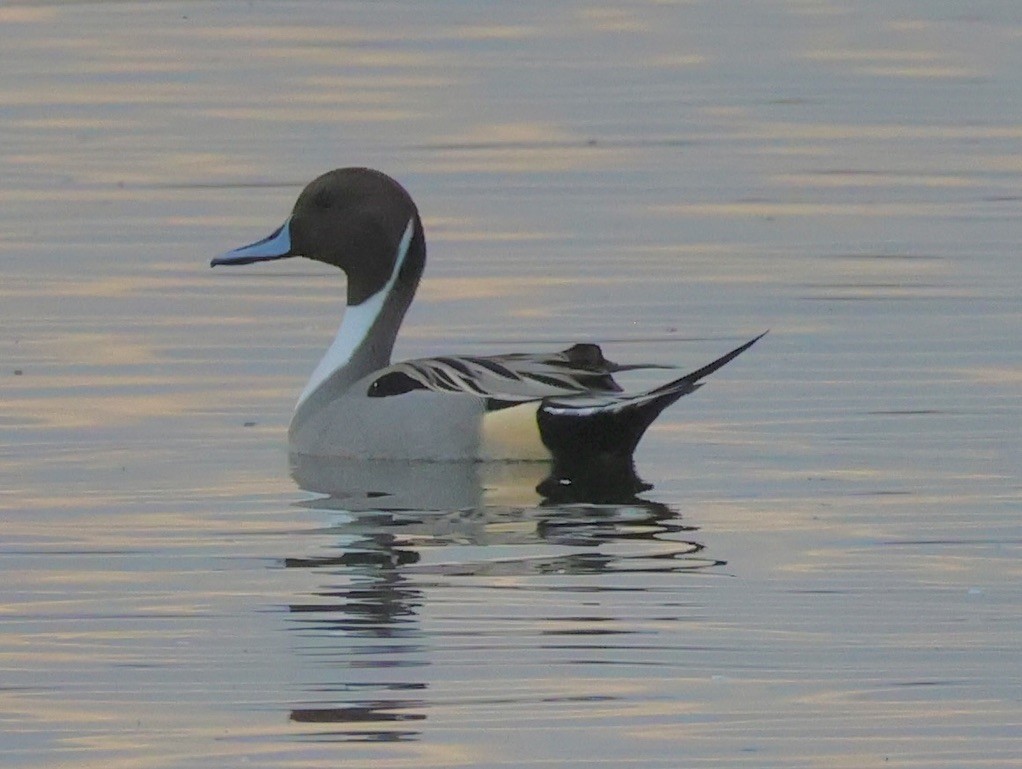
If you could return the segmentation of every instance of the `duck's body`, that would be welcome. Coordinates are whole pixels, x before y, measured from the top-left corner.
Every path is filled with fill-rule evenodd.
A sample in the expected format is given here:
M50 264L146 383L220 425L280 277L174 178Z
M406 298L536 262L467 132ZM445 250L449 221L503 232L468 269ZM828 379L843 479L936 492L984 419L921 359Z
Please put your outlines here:
M425 264L425 241L419 214L407 191L384 174L367 169L351 168L329 172L310 183L300 195L290 218L272 236L214 259L212 265L241 264L302 255L340 267L348 275L347 308L338 334L300 397L289 431L292 451L305 454L375 459L444 460L552 460L561 467L628 464L642 433L665 407L701 386L699 381L751 346L758 337L697 371L650 391L627 395L612 378L617 371L661 366L619 366L606 360L597 345L579 344L558 353L485 356L448 356L391 364L390 357L400 324L412 300Z

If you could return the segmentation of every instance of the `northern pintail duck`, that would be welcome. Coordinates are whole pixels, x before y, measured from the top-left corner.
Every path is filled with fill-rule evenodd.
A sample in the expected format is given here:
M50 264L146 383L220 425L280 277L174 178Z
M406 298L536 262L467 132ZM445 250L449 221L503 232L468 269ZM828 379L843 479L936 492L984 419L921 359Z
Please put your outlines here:
M268 237L213 259L212 266L234 265L303 256L338 267L347 274L347 305L340 329L301 394L288 432L293 453L365 459L436 460L553 460L563 475L607 465L631 468L631 456L644 432L665 407L702 386L700 381L752 346L762 335L689 374L648 391L626 395L612 376L621 371L665 366L615 364L605 358L597 344L578 344L556 353L433 357L391 364L391 354L402 319L412 301L426 262L426 245L418 209L405 189L384 173L364 168L337 169L316 178L301 193L288 220Z

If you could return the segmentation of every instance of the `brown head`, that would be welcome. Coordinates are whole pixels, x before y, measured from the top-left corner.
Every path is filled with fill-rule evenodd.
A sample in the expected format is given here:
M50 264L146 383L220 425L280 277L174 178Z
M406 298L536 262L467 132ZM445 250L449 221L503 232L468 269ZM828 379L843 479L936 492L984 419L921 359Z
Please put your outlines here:
M254 262L302 256L339 267L346 273L348 280L348 305L358 305L385 287L392 275L398 259L404 259L392 291L414 291L425 264L425 245L421 223L415 204L405 189L387 175L368 168L344 168L325 173L308 184L298 197L290 217L281 228L265 239L227 253L213 260L210 266L248 264ZM411 240L403 251L402 240L410 226Z

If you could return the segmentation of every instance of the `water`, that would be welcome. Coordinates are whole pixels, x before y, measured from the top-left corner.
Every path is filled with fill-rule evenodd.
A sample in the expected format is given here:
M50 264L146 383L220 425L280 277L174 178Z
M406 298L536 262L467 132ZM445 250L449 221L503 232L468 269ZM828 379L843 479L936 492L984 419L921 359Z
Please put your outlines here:
M0 741L6 766L270 766L1017 767L1022 727L1020 320L1020 13L1013 4L811 2L634 4L45 3L0 5L0 457ZM379 167L400 178L422 207L431 255L425 279L399 341L398 355L543 349L599 340L611 359L700 365L768 327L772 334L666 413L639 447L639 473L655 488L618 505L542 505L530 467L449 470L424 478L382 473L393 497L332 497L329 470L288 467L285 432L294 400L338 324L344 284L326 268L295 261L216 273L207 259L276 228L304 182L326 169L355 163ZM659 382L656 371L633 374L635 387Z

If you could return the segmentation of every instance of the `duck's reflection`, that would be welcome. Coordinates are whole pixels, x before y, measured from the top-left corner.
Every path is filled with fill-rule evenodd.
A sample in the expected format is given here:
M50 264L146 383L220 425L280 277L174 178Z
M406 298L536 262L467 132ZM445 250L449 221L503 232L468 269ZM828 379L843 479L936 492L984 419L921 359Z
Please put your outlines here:
M441 588L462 577L527 579L536 575L598 576L620 573L697 571L722 564L706 555L678 514L666 505L623 493L619 502L567 502L545 499L536 492L550 468L532 463L493 465L466 463L359 463L292 456L293 475L302 487L326 496L303 504L326 512L331 524L316 532L308 554L286 558L287 568L315 569L322 588L291 606L291 627L300 639L298 651L315 670L315 682L305 682L306 700L291 712L292 721L319 725L310 737L321 740L396 741L417 738L414 722L426 718L428 674L436 640L423 627L424 591Z
M335 497L353 500L362 509L376 509L375 498L385 496L388 509L419 509L442 510L500 503L519 504L567 503L627 504L641 502L636 495L653 488L638 477L630 458L614 457L584 466L565 462L437 462L382 460L369 461L291 454L292 476L303 489Z

